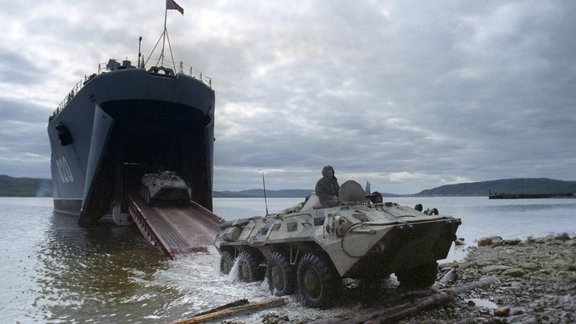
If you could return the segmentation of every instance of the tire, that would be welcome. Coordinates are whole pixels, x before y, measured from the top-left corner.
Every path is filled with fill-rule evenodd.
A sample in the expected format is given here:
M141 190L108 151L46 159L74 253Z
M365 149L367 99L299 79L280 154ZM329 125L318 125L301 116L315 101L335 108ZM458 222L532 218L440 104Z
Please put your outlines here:
M291 266L284 253L278 252L274 252L267 260L266 276L271 293L278 297L292 294L295 290L295 270L293 266Z
M301 299L304 305L313 308L327 308L333 305L334 299L339 287L340 279L335 269L327 259L313 253L307 253L299 260L297 273L298 291Z
M260 271L258 261L257 263L256 259L253 254L247 251L242 251L238 256L238 280L245 282L251 282L258 281L263 279L262 271Z
M148 189L144 189L144 200L147 205L152 206L151 202L150 193Z
M410 288L425 288L433 285L436 280L438 270L438 266L437 262L433 262L420 265L412 269L408 269L402 270L397 272L396 275L402 286Z
M229 274L234 264L235 260L233 253L229 251L222 251L220 261L220 269L221 273L225 274Z

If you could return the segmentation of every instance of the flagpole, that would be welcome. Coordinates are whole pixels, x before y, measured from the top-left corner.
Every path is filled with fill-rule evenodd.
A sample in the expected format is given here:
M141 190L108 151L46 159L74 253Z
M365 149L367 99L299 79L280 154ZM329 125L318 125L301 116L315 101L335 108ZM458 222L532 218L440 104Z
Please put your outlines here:
M167 11L168 9L166 5L165 8L165 13L164 28L162 36L163 40L161 54L160 56L161 60L161 66L163 66L164 52L165 47L165 43L167 28Z

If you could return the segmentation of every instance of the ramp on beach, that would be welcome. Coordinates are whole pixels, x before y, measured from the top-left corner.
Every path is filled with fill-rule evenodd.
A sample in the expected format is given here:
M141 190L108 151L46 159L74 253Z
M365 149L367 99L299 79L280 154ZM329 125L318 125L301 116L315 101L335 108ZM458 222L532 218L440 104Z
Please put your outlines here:
M219 225L225 221L207 209L194 202L186 206L149 206L138 197L132 195L129 200L129 213L146 239L158 247L171 258L174 259L179 255L197 252L207 252L207 246L212 245L219 230Z

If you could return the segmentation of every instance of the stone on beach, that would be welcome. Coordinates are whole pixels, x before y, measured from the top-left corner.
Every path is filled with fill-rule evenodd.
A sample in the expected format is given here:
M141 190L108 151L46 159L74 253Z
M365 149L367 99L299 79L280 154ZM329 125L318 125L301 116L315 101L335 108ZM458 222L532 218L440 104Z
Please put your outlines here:
M501 317L508 317L510 314L510 307L508 306L503 306L505 307L501 307L494 310L494 315Z

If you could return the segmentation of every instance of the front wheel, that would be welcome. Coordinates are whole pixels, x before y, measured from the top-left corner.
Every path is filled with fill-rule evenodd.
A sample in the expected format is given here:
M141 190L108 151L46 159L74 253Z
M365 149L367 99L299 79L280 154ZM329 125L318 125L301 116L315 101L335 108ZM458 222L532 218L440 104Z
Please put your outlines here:
M229 251L222 251L221 255L220 264L220 271L224 274L229 274L234 264L235 260L233 253Z
M332 306L336 293L339 287L339 277L336 271L330 262L325 257L317 255L313 253L306 253L299 261L297 273L298 291L303 303L308 307L319 308L326 308Z
M152 206L152 201L151 197L150 192L147 188L144 188L143 191L143 195L144 201L148 206Z
M291 266L284 253L279 252L275 252L267 259L267 265L266 276L270 290L275 296L280 296L289 295L293 293L295 289L295 270L293 266Z

